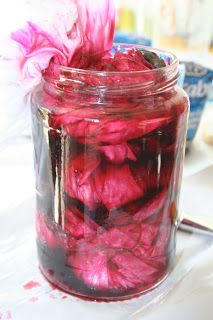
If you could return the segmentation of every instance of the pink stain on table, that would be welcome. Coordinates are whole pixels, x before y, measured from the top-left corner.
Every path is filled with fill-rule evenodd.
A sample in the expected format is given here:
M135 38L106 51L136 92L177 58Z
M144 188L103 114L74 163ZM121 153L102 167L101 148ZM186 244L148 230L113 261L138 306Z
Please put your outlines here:
M34 281L30 281L23 286L23 287L25 290L29 290L33 289L37 287L40 287L41 286L40 283Z
M30 302L34 302L33 303L38 301L39 300L38 297L30 297L29 300Z

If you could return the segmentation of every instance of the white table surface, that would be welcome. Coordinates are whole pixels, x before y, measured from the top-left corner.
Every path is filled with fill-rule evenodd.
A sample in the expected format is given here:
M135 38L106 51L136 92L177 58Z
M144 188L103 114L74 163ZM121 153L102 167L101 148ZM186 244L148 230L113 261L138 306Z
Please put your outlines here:
M203 256L197 262L190 272L169 294L164 301L149 308L145 312L132 316L131 319L158 320L162 319L167 320L191 319L196 320L213 320L213 250L212 246L207 251L205 248ZM27 206L29 207L29 216L27 219L27 228L33 228L33 211L31 203L34 192L33 149L30 139L25 138L17 141L1 152L0 157L0 175L1 179L0 188L1 199L0 214L3 223L0 224L0 246L5 241L4 237L5 231L3 226L6 219L5 212L17 212L13 219L18 219L18 215L22 214L21 209L26 210ZM14 292L16 292L17 280L17 275L14 284L12 278L13 274L8 278L8 282L4 279L5 273L4 263L7 264L9 260L2 261L0 257L0 319L4 319L27 320L31 319L46 320L54 320L65 319L96 320L92 315L95 311L98 319L107 319L120 320L129 319L127 315L122 315L122 310L118 310L121 306L110 309L110 315L107 315L103 305L95 303L90 303L78 300L78 304L74 304L73 300L66 299L58 304L57 297L49 297L51 301L40 298L39 303L33 302L27 304L25 299L16 308L14 302L17 297L11 295L11 289L9 286L14 285ZM209 146L202 142L200 135L198 134L193 146L186 158L184 172L184 176L181 194L180 208L190 214L205 215L213 217L213 146ZM21 267L22 257L13 256L13 252L11 250L11 260L10 267L20 276L19 283L28 279L21 279L23 272L16 269L16 264ZM24 223L17 224L17 228L23 227L22 233L26 232ZM30 296L33 300L33 291ZM11 266L12 262L15 267ZM19 210L15 210L18 206Z

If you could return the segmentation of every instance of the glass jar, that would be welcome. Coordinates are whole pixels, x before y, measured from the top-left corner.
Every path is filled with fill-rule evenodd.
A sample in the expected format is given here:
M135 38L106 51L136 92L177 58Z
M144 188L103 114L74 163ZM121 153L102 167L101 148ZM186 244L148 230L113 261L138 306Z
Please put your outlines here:
M126 72L101 72L68 68L51 63L49 67L43 74L43 81L34 93L32 103L33 134L34 140L37 201L36 226L37 230L37 243L40 268L44 276L53 284L71 294L95 300L120 300L141 294L157 286L169 274L175 254L175 243L178 218L178 199L181 180L184 154L188 108L188 99L184 91L176 86L178 75L178 60L171 54L150 49L162 57L169 65L163 68L146 71ZM115 44L113 51L124 51L128 46Z

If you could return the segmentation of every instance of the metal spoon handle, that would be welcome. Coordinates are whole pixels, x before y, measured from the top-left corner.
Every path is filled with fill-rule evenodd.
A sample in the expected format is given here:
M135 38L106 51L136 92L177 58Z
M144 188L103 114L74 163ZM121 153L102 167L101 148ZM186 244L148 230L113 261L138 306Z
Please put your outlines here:
M193 233L197 233L210 236L210 235L213 236L213 219L209 219L209 218L204 216L200 217L189 216L185 214L184 214L179 226L179 229L186 232Z

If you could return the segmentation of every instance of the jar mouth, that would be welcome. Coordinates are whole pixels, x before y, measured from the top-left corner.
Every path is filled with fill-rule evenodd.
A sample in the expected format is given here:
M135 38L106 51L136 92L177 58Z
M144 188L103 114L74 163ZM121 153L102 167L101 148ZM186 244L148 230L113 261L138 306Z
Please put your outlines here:
M168 86L172 86L177 83L177 81L179 74L178 68L179 62L177 57L172 53L150 47L139 45L114 43L111 52L113 53L134 48L136 49L145 50L156 53L159 57L163 59L166 64L166 66L149 70L131 71L102 71L81 69L60 65L52 61L50 63L47 69L43 71L42 75L45 82L47 82L61 88L62 83L63 85L63 90L69 91L70 86L72 82L72 90L85 91L101 90L107 91L120 90L132 90L133 88L149 91L149 88L152 92L160 89L161 92L163 90ZM85 80L88 76L95 79L94 83L86 83ZM113 81L110 85L107 80L110 76L111 79L119 79L118 83ZM150 80L151 76L154 80ZM142 77L144 81L140 81ZM131 79L134 80L131 84ZM161 82L159 76L160 74Z

